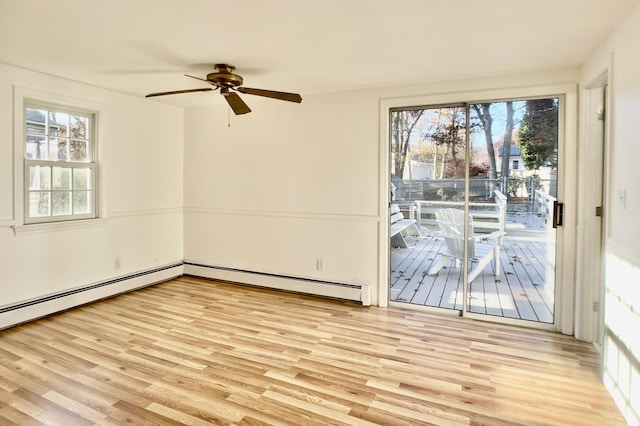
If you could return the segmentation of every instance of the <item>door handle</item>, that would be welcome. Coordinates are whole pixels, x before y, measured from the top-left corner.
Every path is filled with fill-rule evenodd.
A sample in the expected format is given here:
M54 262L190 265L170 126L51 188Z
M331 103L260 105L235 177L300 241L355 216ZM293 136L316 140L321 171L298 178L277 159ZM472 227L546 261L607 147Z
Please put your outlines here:
M559 226L563 226L563 215L564 205L563 203L559 203L556 201L554 201L553 208L554 212L553 213L553 219L552 224L553 228L557 228Z

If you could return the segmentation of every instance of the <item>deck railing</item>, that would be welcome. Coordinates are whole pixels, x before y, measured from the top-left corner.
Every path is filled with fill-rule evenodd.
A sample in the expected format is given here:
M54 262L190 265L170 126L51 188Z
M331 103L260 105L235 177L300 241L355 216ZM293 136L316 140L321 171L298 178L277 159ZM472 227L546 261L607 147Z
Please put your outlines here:
M474 221L474 225L477 230L500 231L505 231L507 204L507 197L498 190L494 190L494 202L476 202L470 203L469 212ZM437 226L435 215L436 210L449 207L463 208L465 203L457 201L423 200L415 200L410 202L400 202L398 203L406 216L416 221L418 227L427 226Z
M542 219L549 229L552 227L553 219L554 208L554 204L557 200L556 198L547 193L540 190L536 190L534 199L533 212L535 214Z
M525 208L529 213L534 213L535 194L536 190L543 191L548 194L555 194L557 185L555 179L544 179L537 176L530 176L524 177L510 176L509 178L499 179L493 179L477 177L470 178L467 185L464 179L451 178L441 179L409 180L392 180L393 185L393 201L399 203L407 203L415 201L462 201L467 190L471 200L489 202L494 198L494 188L498 190L509 198L508 206L510 211L522 212Z

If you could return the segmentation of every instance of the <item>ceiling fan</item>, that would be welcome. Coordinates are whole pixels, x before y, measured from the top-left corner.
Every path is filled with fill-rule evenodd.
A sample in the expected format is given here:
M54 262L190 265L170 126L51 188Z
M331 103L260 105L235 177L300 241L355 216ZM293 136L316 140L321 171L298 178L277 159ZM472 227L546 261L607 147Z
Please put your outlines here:
M152 97L186 93L210 91L220 89L220 92L236 115L245 114L252 111L236 92L253 95L288 101L292 102L301 103L302 99L299 94L260 89L241 87L243 83L243 77L233 73L235 66L224 64L217 64L213 66L218 70L207 75L205 79L185 74L185 76L209 83L215 88L202 88L153 93L146 95L147 98Z

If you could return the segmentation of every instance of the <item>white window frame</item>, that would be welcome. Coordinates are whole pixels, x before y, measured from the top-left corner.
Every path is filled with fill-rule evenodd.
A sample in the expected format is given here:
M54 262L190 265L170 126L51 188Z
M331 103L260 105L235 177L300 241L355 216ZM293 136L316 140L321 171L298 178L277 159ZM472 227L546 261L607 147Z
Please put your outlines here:
M34 159L24 158L24 224L46 223L86 219L94 219L96 215L95 201L96 197L95 177L97 169L95 161L94 148L95 131L94 126L96 113L76 109L61 105L56 105L28 100L23 105L24 113L28 109L41 109L49 112L64 113L71 115L81 116L88 119L89 125L89 131L87 139L87 149L88 157L86 161L65 161L54 159ZM34 190L30 188L30 175L29 171L31 167L48 167L50 175L56 167L68 169L90 169L90 183L88 192L90 192L89 213L74 213L63 215L55 215L50 205L49 215L45 216L32 215L30 207L30 194L40 192L51 194L49 204L52 204L53 193L57 191L52 187L42 190ZM25 137L22 142L26 144L27 137L27 123L26 114L23 123L25 127ZM72 200L75 191L71 185ZM49 177L51 187L53 184L53 178ZM43 136L50 136L47 131ZM49 119L45 119L46 126ZM71 203L73 209L73 200Z
M104 201L100 178L101 166L101 148L100 143L101 113L104 109L104 105L88 100L26 87L14 86L14 220L13 229L15 234L29 233L99 225L104 225ZM91 123L90 128L91 136L90 162L80 162L37 160L26 159L26 108L41 107L55 111L77 113L90 117ZM28 218L29 180L29 165L45 164L55 166L70 167L91 168L93 195L92 199L93 211L89 214L83 214L60 216L51 216L32 218Z

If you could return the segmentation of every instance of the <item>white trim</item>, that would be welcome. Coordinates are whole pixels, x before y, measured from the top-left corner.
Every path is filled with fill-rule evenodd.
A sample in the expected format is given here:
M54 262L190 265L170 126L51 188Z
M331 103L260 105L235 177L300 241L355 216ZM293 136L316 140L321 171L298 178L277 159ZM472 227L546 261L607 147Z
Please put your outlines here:
M182 214L184 211L182 207L169 207L165 208L144 209L134 210L130 210L110 211L108 216L111 219L128 217L141 216L148 216L178 214Z
M152 216L159 215L182 214L184 210L180 207L173 207L171 208L145 209L139 210L126 210L109 212L109 215L102 218L94 219L75 219L66 221L39 223L24 225L16 225L13 221L5 225L12 228L15 236L22 235L28 235L47 232L62 232L72 230L106 226L110 220L114 219L139 216ZM2 226L2 222L0 222L0 227Z
M576 218L575 199L570 199L571 194L575 198L577 169L576 155L566 155L577 151L577 83L561 83L536 86L527 86L481 90L398 97L381 99L379 103L379 148L380 168L379 239L379 283L378 290L379 306L384 307L389 305L389 260L390 256L388 227L389 219L390 186L389 182L390 166L388 113L390 109L401 107L458 104L462 102L477 103L501 100L557 96L561 97L561 112L564 116L559 133L564 135L564 140L559 143L559 159L562 165L558 177L560 184L558 198L560 202L566 202L564 227L557 229L557 252L560 257L556 262L556 289L562 287L562 292L556 294L554 319L555 323L554 327L566 334L573 334L574 316L575 270L571 265L575 265L575 232ZM491 316L483 316L482 319L491 319Z
M28 235L50 232L63 232L73 230L107 226L107 219L75 219L68 221L49 222L43 223L36 223L25 225L13 225L12 228L15 236Z
M82 305L95 302L99 300L179 277L183 274L183 267L180 261L166 266L121 277L113 278L100 283L91 284L35 299L0 307L0 330Z
M362 284L336 283L303 278L273 275L250 271L238 270L201 264L184 260L184 274L226 281L232 283L246 284L279 290L350 300L361 302L365 306L371 306L370 285Z
M309 219L351 221L357 221L378 222L380 216L374 215L342 214L328 213L312 213L288 211L262 210L235 209L202 208L190 207L184 207L185 214L225 215L238 216L247 216L268 217L304 219Z
M591 342L598 342L604 325L604 291L600 292L604 285L604 218L608 216L606 212L603 217L595 217L595 208L597 204L608 207L605 201L605 192L606 172L605 153L607 146L608 119L604 120L602 134L594 134L593 125L596 114L594 100L601 100L606 112L604 88L607 82L606 74L581 91L581 120L579 158L579 214L577 226L576 263L576 280L580 285L576 286L575 335L578 339ZM599 302L600 313L594 311L594 302ZM597 81L602 83L599 87ZM597 146L593 145L598 141Z

